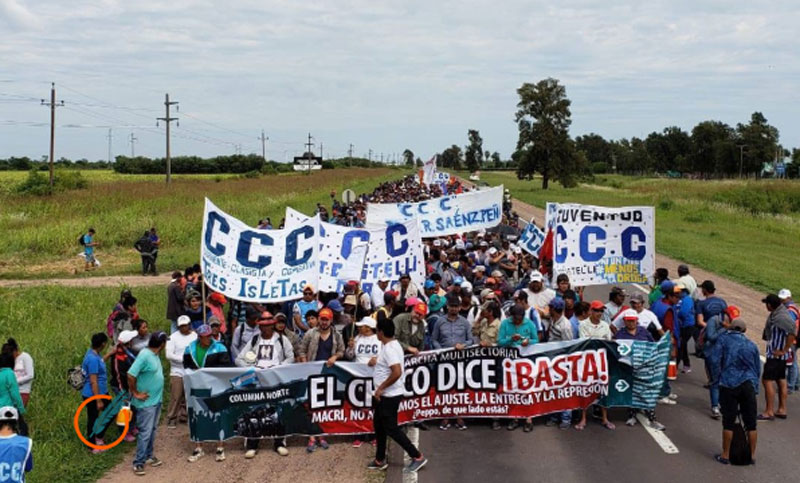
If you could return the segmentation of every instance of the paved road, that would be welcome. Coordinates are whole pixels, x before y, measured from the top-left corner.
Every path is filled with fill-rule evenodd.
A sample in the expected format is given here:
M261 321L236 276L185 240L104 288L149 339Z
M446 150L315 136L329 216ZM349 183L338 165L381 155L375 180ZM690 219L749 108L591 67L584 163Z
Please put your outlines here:
M500 481L509 482L546 481L577 482L718 482L729 481L761 483L799 481L797 462L798 426L794 418L800 418L800 394L789 397L788 420L759 423L759 442L756 467L723 466L711 458L720 451L721 423L710 418L708 392L702 387L705 382L702 360L693 359L693 373L680 375L672 390L679 395L678 405L657 407L658 418L667 428L663 434L678 448L678 454L667 454L640 423L633 427L625 427L626 412L620 409L610 410L610 418L617 426L616 431L608 431L592 420L583 432L544 427L544 420L536 419L534 432L491 430L485 423L473 422L467 431L440 431L434 428L419 433L420 447L431 462L419 473L419 483ZM586 299L606 299L607 287L593 287L586 291ZM403 481L399 466L392 465L387 482ZM764 407L763 388L759 398L759 409ZM392 455L399 455L401 450L395 446Z

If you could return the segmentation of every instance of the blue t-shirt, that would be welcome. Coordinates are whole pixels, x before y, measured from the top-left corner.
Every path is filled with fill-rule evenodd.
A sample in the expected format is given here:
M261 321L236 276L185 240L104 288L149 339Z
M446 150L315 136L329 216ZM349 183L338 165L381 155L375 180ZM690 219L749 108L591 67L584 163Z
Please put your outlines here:
M727 309L727 304L722 298L715 296L711 296L703 300L697 302L695 308L697 312L702 314L703 320L706 323L713 317L720 314Z
M89 246L89 244L93 242L93 236L87 233L88 234L85 234L83 238L84 244L84 252L89 255L93 254L94 250L94 246Z
M85 355L82 365L82 371L85 378L84 386L81 393L83 397L87 398L94 395L91 384L90 375L97 375L97 382L99 394L107 394L107 371L105 363L100 355L90 348Z
M150 407L162 402L162 398L164 383L164 378L162 364L160 359L153 351L148 348L141 351L127 373L136 379L136 388L138 392L148 393L148 398L143 401L132 397L131 404L137 408Z
M10 436L0 436L0 481L21 483L25 481L25 473L33 470L32 440L27 437L14 434Z

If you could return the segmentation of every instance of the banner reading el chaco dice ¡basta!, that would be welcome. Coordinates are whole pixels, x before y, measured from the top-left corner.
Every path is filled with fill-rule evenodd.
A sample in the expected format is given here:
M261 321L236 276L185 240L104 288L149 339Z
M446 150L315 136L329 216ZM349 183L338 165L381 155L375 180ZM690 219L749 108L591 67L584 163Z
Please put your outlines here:
M588 205L547 203L547 225L553 229L553 252L554 274L568 274L571 284L579 286L602 284L645 283L655 270L655 217L653 207L639 206L612 208Z
M404 366L406 392L399 411L399 423L454 417L477 418L521 418L586 407L594 401L609 407L654 408L664 383L671 341L668 334L657 343L622 341L583 340L535 345L526 348L474 347L425 352L406 358ZM349 434L372 432L372 368L362 364L341 362L328 367L323 362L284 365L264 370L241 368L212 368L187 372L183 379L187 398L191 439L197 441L218 441L236 437L267 438L290 435Z

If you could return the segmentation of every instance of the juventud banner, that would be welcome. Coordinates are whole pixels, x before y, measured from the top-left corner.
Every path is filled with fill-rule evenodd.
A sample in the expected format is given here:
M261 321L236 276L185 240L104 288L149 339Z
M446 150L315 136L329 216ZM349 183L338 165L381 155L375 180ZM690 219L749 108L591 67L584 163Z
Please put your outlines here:
M415 284L419 287L423 285L425 278L424 255L419 226L416 220L412 219L399 224L366 229L355 228L320 222L319 257L319 290L341 292L342 286L350 280L359 280L363 291L369 294L373 284L384 277L393 280L398 280L401 274L408 273ZM296 210L286 207L286 229L292 229L304 225L313 219ZM359 244L367 244L366 255L357 250ZM359 267L352 267L353 262Z
M415 203L389 203L385 204L367 203L367 226L386 226L414 219L419 220L422 238L438 237L490 228L500 224L502 217L503 185L497 187L455 195L451 195Z
M399 412L399 423L454 417L479 418L521 418L586 407L595 401L606 407L654 408L665 379L670 347L669 334L658 342L583 340L558 343L539 344L526 348L474 347L425 352L406 357L404 367L406 393ZM372 368L362 364L338 362L329 368L322 362L286 365L264 370L229 368L188 370L184 378L191 439L197 441L218 441L236 437L267 438L289 435L350 434L372 432Z
M554 270L555 274L566 273L574 285L582 286L602 284L645 283L655 269L655 219L653 207L638 206L615 208L575 204L559 204L554 207L548 204L548 224L554 224Z
M278 302L302 297L302 288L308 283L317 284L319 273L318 263L319 241L319 219L315 218L300 227L281 230L261 230L252 228L219 208L206 198L201 243L201 261L205 282L212 289L234 299L251 302Z

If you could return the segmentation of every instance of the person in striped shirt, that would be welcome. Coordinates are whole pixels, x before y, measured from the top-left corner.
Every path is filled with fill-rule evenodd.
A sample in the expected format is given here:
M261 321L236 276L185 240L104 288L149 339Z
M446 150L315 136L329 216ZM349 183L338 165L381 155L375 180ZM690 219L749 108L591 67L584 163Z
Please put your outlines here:
M786 401L788 390L786 375L787 360L790 350L796 338L795 327L787 308L783 305L777 294L769 294L762 301L770 313L768 317L762 337L767 343L767 352L762 377L762 383L765 389L766 407L764 412L758 416L759 420L787 419ZM776 392L776 386L778 395L778 407L775 411L774 403Z

